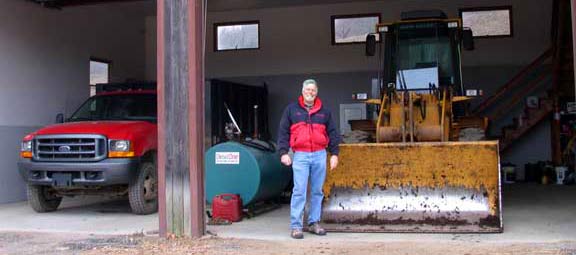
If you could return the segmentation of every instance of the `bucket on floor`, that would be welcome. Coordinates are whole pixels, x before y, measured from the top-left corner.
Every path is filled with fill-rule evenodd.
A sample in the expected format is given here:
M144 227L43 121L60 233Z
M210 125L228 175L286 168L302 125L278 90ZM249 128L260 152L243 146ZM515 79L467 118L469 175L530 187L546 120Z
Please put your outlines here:
M212 200L212 218L216 219L220 219L227 220L234 222L240 221L242 218L242 200L238 194L221 194L216 196Z
M567 175L568 168L564 166L557 166L559 167L555 167L556 179L556 184L557 184L561 185L564 184L564 180L566 177L566 173Z

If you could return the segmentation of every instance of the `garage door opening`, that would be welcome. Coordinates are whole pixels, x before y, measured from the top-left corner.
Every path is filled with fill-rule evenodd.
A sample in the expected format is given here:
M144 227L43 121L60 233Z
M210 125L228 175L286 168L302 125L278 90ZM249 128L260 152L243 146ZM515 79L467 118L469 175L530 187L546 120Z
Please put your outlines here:
M116 163L134 161L131 155L142 143L112 134L105 130L120 123L113 115L98 115L104 104L97 100L85 104L84 110L77 111L89 97L97 93L96 84L107 83L120 83L149 80L146 74L146 19L156 15L155 1L98 1L87 4L83 1L9 1L2 9L3 22L8 26L0 32L4 47L0 50L2 57L13 60L13 64L2 68L3 77L3 102L13 105L15 110L2 112L3 119L12 120L5 132L4 126L0 135L6 143L0 161L5 169L13 169L2 174L0 201L6 221L0 224L2 230L15 231L48 231L108 234L158 233L158 221L156 213L138 217L133 213L125 187L129 186L128 181L123 181ZM126 122L140 122L152 126L152 120L140 118L147 114L142 111L135 111ZM156 99L144 104L153 106L155 116ZM19 220L15 221L13 215L18 215ZM23 16L32 18L21 21ZM108 92L108 97L114 96L112 92ZM32 134L29 139L24 138L28 134ZM119 106L117 99L113 106ZM108 153L117 150L121 152Z
M269 124L272 135L277 133L280 117L285 106L296 99L300 93L301 82L308 78L314 78L321 84L319 95L340 121L340 129L363 129L359 122L348 122L357 118L366 121L376 119L378 111L366 105L356 115L354 110L346 110L361 99L372 96L374 88L378 86L378 59L364 57L365 43L335 45L330 26L334 17L367 17L376 12L384 23L397 21L402 11L417 8L417 4L390 5L366 2L362 3L346 3L291 5L272 3L249 9L236 10L233 6L212 2L208 4L206 56L206 77L235 83L256 85L266 84L269 94ZM531 5L493 6L480 2L452 7L431 4L436 9L443 9L450 17L471 18L467 15L491 14L491 10L502 11L506 13L497 17L498 24L508 24L506 30L474 34L476 47L474 51L462 52L462 80L465 87L475 90L466 95L480 95L468 105L470 111L485 107L486 101L494 101L493 108L478 111L497 120L487 122L487 132L482 134L492 141L503 135L509 136L500 142L501 149L507 147L499 153L500 162L516 164L517 174L512 183L505 182L503 172L499 185L502 195L504 234L485 237L494 240L503 237L508 240L539 237L523 235L516 231L523 228L544 227L534 223L542 213L556 214L561 218L566 219L569 206L553 203L543 197L559 197L565 201L570 200L569 195L574 186L542 184L542 177L551 180L557 177L548 170L541 169L540 177L523 178L524 164L535 164L539 161L551 161L553 157L552 138L552 111L547 107L549 96L545 93L554 86L552 70L555 62L549 50L557 40L550 40L550 34L569 36L571 32L564 24L569 23L570 12L559 15L566 18L554 18L561 8L551 1L542 9ZM213 25L254 21L256 16L259 27L260 48L247 51L218 51L214 41L218 39ZM288 239L288 209L285 205L282 209L261 216L262 222L258 223L258 217L228 226L208 226L209 230L228 236L240 237L235 231L250 231L260 239L278 231ZM537 24L539 32L529 28L522 32L524 26L530 26L519 12L531 13L546 18L547 23ZM531 118L525 112L526 103L541 96L537 109L531 108ZM292 17L297 14L307 16L307 26L295 26ZM568 91L557 94L569 101L574 95L571 83L564 86ZM562 228L552 227L546 230L548 240L560 240L564 238L551 233ZM525 207L536 212L542 205L550 211L526 215ZM513 122L513 118L517 119L514 129L500 130ZM550 226L559 226L561 222L546 218ZM512 46L521 44L525 46L520 50ZM508 96L500 97L504 92L508 93L518 91ZM566 47L571 47L571 41L564 40ZM527 38L539 38L528 43ZM569 73L565 78L573 80ZM531 92L515 94L527 90Z

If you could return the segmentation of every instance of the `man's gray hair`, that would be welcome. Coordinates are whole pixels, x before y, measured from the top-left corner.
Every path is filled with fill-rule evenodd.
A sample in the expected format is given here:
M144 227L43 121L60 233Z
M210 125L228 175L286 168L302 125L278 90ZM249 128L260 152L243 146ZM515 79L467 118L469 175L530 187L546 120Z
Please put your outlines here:
M318 91L318 86L316 81L313 79L308 79L303 82L302 90L303 92L305 88L309 85L314 85Z

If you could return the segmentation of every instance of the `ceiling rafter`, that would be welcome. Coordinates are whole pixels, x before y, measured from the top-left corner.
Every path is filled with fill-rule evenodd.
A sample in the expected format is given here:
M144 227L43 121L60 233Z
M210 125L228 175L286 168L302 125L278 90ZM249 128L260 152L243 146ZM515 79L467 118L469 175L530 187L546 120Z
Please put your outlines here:
M111 3L116 3L134 1L155 1L153 0L29 0L31 1L39 4L47 8L61 9L67 7L86 5L91 5Z

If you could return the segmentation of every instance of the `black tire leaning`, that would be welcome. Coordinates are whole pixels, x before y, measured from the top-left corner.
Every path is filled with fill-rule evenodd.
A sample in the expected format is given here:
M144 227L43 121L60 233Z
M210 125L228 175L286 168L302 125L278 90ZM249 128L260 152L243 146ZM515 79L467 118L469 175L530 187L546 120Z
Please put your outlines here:
M140 166L136 177L129 183L129 200L132 211L135 214L145 215L154 213L158 211L158 182L156 165L151 162L143 162Z
M61 203L62 197L57 195L53 189L53 188L49 186L44 186L27 184L27 195L28 201L33 210L40 213L49 212L55 211Z

